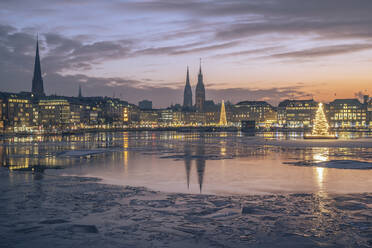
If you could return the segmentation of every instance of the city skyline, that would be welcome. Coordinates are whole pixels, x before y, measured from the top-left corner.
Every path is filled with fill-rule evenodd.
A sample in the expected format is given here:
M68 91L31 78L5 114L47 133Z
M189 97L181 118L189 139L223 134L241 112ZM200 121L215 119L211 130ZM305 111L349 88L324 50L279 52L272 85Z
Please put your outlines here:
M372 75L369 71L372 55L368 25L370 21L369 11L372 6L368 1L360 1L360 5L342 1L310 2L305 10L294 1L285 0L274 3L267 1L191 2L187 4L160 1L103 3L91 1L82 5L71 2L53 2L43 3L33 2L32 6L16 1L1 3L0 49L3 55L0 72L3 81L0 90L13 92L30 91L35 55L36 33L39 33L41 62L45 93L72 96L76 96L81 84L85 96L115 96L135 104L144 99L152 100L155 107L163 107L182 102L184 90L186 65L190 66L190 84L194 93L196 88L199 56L203 58L203 73L207 100L229 100L235 103L244 100L265 100L274 105L287 98L308 99L313 98L318 101L329 102L336 98L356 98L369 93ZM81 15L81 7L93 12ZM29 16L38 16L30 21Z

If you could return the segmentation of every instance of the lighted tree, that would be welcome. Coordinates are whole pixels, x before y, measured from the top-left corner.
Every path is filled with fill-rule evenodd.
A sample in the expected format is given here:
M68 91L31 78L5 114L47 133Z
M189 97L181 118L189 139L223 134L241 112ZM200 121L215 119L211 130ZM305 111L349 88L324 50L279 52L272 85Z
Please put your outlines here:
M227 124L227 121L225 107L223 99L222 101L220 114L220 118L219 125L224 126L228 125Z
M316 113L315 117L312 131L312 135L321 136L327 136L329 135L329 131L328 133L329 126L323 109L323 104L319 102L319 106Z

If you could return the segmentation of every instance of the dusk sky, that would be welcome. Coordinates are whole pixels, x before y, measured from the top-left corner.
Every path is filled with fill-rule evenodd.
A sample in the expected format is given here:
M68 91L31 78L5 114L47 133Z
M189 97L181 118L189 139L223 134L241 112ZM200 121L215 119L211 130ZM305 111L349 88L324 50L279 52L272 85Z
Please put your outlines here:
M39 34L41 63L44 79L44 87L47 94L77 96L80 83L85 96L115 96L135 104L144 99L152 100L155 107L165 107L171 104L182 103L187 66L189 65L193 95L196 83L199 61L201 57L207 98L217 101L229 100L234 103L245 100L265 100L275 105L285 98L308 99L313 96L315 100L327 102L335 98L353 98L372 93L372 0L313 0L309 1L283 0L169 1L165 0L145 1L106 1L98 0L74 1L50 0L46 1L0 0L0 90L9 92L30 91L37 33Z

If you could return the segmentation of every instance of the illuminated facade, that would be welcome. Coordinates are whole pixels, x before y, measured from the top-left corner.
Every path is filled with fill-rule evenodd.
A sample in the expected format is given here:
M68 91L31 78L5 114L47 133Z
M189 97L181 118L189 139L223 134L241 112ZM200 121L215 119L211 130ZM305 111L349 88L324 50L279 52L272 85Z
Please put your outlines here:
M38 112L33 103L31 99L24 95L18 94L4 94L0 97L2 97L2 107L1 114L3 129L10 131L29 131L33 129L38 123Z
M228 120L236 124L237 125L241 123L241 121L245 121L249 120L252 121L254 120L257 126L264 127L269 127L273 125L277 122L277 114L275 108L268 103L264 101L244 101L230 107L230 113L232 114L228 115ZM230 120L229 118L230 115Z
M331 128L339 129L360 128L367 128L368 126L367 115L367 111L368 107L364 104L363 104L357 99L336 99L328 104L328 115Z
M4 129L4 122L3 117L4 119L3 114L3 102L1 98L0 100L0 131L3 131Z
M286 100L279 103L278 108L278 113L277 117L278 121L278 125L281 127L290 128L307 128L312 127L314 117L316 112L318 108L318 104L313 100Z
M369 98L369 96L365 96L365 100L364 103L366 111L367 119L367 124L370 129L372 129L372 99Z
M61 128L66 127L70 124L71 120L71 113L70 106L69 102L65 99L55 99L46 99L40 100L38 104L39 108L39 115L40 120L39 124L45 128Z
M159 112L156 110L142 110L144 111L140 111L139 116L140 124L145 126L149 126L149 127L153 125L157 125L158 124L159 116Z

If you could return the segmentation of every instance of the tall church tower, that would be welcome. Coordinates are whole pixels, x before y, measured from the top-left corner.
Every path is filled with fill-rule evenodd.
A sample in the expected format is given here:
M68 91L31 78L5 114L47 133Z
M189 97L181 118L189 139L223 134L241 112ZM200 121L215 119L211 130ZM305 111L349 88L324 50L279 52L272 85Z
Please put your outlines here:
M189 68L187 67L186 84L184 90L184 96L183 107L186 108L191 108L192 106L192 92L190 83L189 78Z
M200 67L198 76L198 80L196 88L195 96L195 100L196 110L200 112L204 110L205 98L205 90L203 82L203 78L201 66L201 60L200 62Z
M37 37L36 52L34 67L34 71L32 83L32 93L36 96L44 96L45 94L44 92L43 81L41 73L41 69L39 53L38 39Z

